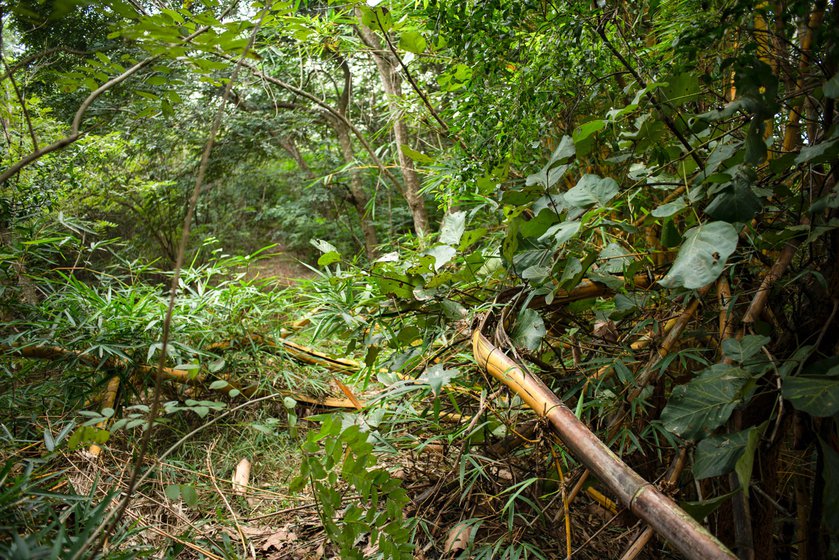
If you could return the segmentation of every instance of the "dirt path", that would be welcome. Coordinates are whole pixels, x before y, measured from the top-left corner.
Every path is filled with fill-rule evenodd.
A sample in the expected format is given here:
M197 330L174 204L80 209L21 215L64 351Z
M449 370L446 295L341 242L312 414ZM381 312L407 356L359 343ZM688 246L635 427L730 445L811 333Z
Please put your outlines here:
M247 279L266 279L270 278L279 285L286 286L294 284L298 279L310 278L315 274L299 262L293 255L285 253L279 253L256 261L250 264L247 271Z

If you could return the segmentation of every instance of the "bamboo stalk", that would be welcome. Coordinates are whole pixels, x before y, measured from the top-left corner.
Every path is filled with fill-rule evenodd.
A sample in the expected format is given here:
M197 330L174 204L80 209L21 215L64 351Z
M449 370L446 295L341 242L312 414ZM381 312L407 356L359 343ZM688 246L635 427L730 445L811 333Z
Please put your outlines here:
M608 487L631 512L648 523L658 534L669 541L686 557L697 560L731 559L736 558L728 549L656 487L639 476L590 431L539 378L523 369L487 340L479 328L473 332L473 353L478 364L522 398L539 416L546 419L571 453Z
M109 381L104 392L101 404L102 408L109 408L113 409L116 402L117 395L120 385L120 376L113 376ZM95 458L101 454L101 447L96 444L92 444L89 448L89 453ZM96 427L100 429L105 429L108 423L107 419L96 424Z

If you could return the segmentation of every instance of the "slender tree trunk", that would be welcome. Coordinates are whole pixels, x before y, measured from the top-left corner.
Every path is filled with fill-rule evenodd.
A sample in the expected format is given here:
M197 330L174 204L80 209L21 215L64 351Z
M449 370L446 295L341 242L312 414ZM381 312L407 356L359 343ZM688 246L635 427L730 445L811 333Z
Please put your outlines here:
M359 215L361 229L363 234L365 250L368 258L372 261L378 256L377 250L378 240L376 231L367 211L367 206L369 199L364 189L362 178L358 169L354 168L350 170L350 191L352 198L352 202ZM356 161L349 130L343 123L336 120L332 124L337 136L345 163L352 164Z
M412 160L403 152L403 146L409 144L409 138L407 126L402 116L398 101L402 98L401 81L399 74L399 65L390 52L383 48L381 42L374 32L360 23L357 28L362 41L368 46L379 73L392 115L394 137L399 164L403 177L403 194L409 206L412 216L415 232L418 237L422 237L429 232L428 216L423 198L420 192L420 181Z

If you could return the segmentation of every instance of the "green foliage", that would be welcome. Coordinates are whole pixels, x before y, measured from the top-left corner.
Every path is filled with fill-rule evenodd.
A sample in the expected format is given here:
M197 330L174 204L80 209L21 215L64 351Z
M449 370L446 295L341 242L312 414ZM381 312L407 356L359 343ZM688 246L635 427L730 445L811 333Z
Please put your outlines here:
M409 500L398 479L393 478L385 469L378 467L373 445L368 441L369 434L355 424L344 428L340 416L323 417L320 431L310 431L303 449L304 455L299 476L292 481L290 488L295 492L310 484L319 504L319 514L329 538L339 547L341 558L363 558L364 554L358 543L362 537L366 537L371 548L375 547L383 558L411 558L410 520L403 518L403 509ZM343 505L347 491L359 495L348 505Z

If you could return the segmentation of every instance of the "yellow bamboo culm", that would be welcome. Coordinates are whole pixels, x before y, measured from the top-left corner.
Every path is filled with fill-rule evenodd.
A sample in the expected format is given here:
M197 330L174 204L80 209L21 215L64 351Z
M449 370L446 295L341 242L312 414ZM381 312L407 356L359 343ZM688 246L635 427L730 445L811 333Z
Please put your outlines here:
M113 376L109 381L104 392L101 404L102 409L108 408L113 409L116 402L116 399L120 385L120 380L119 376ZM100 446L96 444L92 444L89 448L89 453L95 458L99 457L102 450ZM106 429L109 420L104 420L95 425L100 429Z

